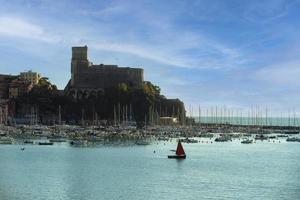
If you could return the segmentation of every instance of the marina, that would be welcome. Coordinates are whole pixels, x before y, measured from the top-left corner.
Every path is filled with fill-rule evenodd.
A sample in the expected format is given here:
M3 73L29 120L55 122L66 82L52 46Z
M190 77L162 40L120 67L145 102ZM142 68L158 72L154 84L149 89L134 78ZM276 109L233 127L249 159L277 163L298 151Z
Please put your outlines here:
M196 122L191 125L168 125L159 126L161 125L149 124L142 129L132 126L126 126L126 124L113 126L86 126L64 125L54 125L50 126L46 125L6 125L2 124L1 127L0 144L28 144L51 145L55 143L69 143L72 145L86 145L96 143L104 144L113 142L126 143L132 143L138 145L148 145L152 142L159 141L167 141L180 138L182 143L193 143L204 142L193 138L207 138L211 140L210 142L230 142L234 139L249 141L280 141L284 140L288 142L299 142L300 134L300 126L283 126L247 125L203 123Z

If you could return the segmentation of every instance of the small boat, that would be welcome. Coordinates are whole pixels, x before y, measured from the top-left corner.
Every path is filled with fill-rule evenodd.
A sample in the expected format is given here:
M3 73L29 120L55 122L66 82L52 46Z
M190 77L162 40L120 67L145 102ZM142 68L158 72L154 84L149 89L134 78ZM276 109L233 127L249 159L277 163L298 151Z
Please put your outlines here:
M53 145L53 142L49 142L45 141L47 142L39 142L38 145Z
M198 136L204 138L213 138L214 136L214 134L210 133L202 133Z
M269 135L269 139L276 139L276 136L274 135L270 136Z
M300 138L292 137L291 139L290 137L285 140L288 142L300 142Z
M79 146L83 146L87 145L88 141L87 143L87 140L72 140L71 142L70 140L70 145Z
M282 134L278 135L276 136L278 137L282 137L280 138L284 137L288 137L288 135Z
M298 130L288 130L283 132L286 134L299 134L300 131Z
M158 137L157 140L160 141L168 141L170 139L167 137Z
M198 143L198 141L194 139L191 139L187 137L186 138L181 140L183 143Z
M168 158L171 159L184 159L186 158L186 154L185 153L182 145L179 139L177 146L176 153L176 155L169 155Z
M6 137L4 138L0 138L0 144L5 144L6 145L14 143L13 142L11 138Z
M215 142L224 142L231 141L231 138L227 136L222 136L217 138L216 137Z
M138 145L149 145L150 143L146 141L140 140L141 141L136 141L135 144Z
M255 136L255 140L267 140L268 138L268 137L262 134L257 135Z
M32 144L35 143L31 140L26 140L25 139L24 144Z
M243 144L252 144L253 142L253 140L251 139L247 139L240 142Z

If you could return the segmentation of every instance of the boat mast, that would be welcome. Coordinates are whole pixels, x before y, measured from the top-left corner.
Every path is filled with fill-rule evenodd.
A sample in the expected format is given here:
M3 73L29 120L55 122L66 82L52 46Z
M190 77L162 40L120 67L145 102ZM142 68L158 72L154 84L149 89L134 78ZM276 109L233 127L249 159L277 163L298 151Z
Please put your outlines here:
M84 108L82 108L82 112L81 121L81 125L84 126Z
M290 109L288 109L288 126L290 127L291 126L290 119Z
M295 109L293 109L293 123L294 129L296 126L296 118Z
M199 114L199 118L198 121L199 119L199 124L201 127L201 108L199 104L199 112L198 116Z
M132 107L130 103L129 108L129 120L131 124L132 121Z
M125 124L127 127L128 123L128 107L126 103L125 110Z
M98 113L96 111L95 116L95 124L93 125L98 126Z
M268 125L268 108L266 107L265 113L266 111L265 116L265 122L267 127Z
M36 106L35 107L35 125L39 124L38 123L38 110Z
M33 108L31 105L31 109L30 122L31 127L34 123L33 117L34 113Z
M114 104L114 125L115 127L117 123L117 119L116 108Z
M121 111L122 113L121 109L121 105L119 101L118 106L118 125L122 124L121 123Z
M58 118L58 122L60 126L61 124L61 106L59 104L59 109Z

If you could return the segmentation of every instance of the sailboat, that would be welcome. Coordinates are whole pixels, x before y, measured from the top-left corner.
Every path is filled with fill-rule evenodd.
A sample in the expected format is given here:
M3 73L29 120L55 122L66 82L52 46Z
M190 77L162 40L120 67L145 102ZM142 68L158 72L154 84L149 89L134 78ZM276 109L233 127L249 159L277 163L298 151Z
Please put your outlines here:
M168 158L171 159L184 159L186 158L186 154L185 153L182 145L180 139L178 142L176 151L176 155L169 155Z

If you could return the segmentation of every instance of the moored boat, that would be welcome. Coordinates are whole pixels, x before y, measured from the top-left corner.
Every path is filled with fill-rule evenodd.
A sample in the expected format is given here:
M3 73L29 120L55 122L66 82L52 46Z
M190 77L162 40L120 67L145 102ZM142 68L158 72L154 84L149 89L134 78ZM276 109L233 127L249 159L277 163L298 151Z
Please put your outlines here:
M87 143L87 140L72 140L71 142L70 140L70 145L80 146L84 146L87 145L88 141Z
M13 142L11 138L5 137L4 138L0 138L0 144L7 144L5 145L9 144L12 144Z
M158 137L157 140L160 141L168 141L170 139L167 137Z
M53 145L53 142L50 142L47 141L43 142L39 142L38 145Z
M300 142L300 138L293 137L291 138L287 138L286 141L289 142Z
M280 138L284 137L288 137L288 135L282 134L278 135L276 136L278 137L282 137Z
M31 140L26 140L25 139L24 144L33 144L35 142Z
M198 141L194 139L187 138L180 140L184 143L198 143Z
M139 140L134 143L137 145L149 145L150 143L146 141L140 140Z
M215 142L226 142L231 140L231 138L230 137L222 136L217 138L216 137Z
M214 136L214 134L210 133L203 133L199 134L199 137L206 138L213 138Z
M243 144L252 144L253 143L253 139L247 139L240 142Z
M262 134L258 134L260 135L256 135L255 138L257 140L267 140L268 138L268 137Z
M300 132L299 130L288 130L284 131L284 134L299 134Z

